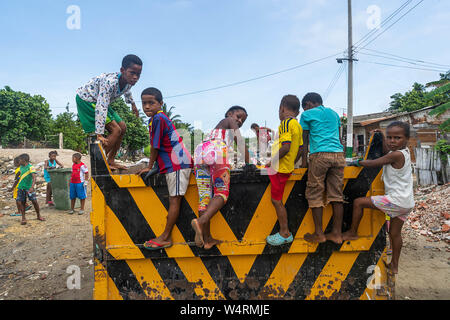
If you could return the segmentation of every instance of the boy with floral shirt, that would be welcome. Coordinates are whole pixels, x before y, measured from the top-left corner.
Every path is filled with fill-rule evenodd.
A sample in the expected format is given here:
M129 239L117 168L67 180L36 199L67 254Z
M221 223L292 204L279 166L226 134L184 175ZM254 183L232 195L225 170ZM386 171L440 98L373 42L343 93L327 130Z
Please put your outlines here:
M109 166L113 169L121 168L121 170L126 168L115 163L115 156L120 146L126 130L126 125L117 113L109 106L111 102L123 95L126 103L132 104L133 113L139 118L139 112L133 100L130 90L139 80L142 69L142 62L140 58L134 55L128 55L123 58L122 65L120 72L110 73L104 73L99 76L92 78L88 83L77 90L76 100L79 118L83 128L86 133L95 133L98 139L102 144L106 153ZM103 137L105 127L110 133L107 138Z

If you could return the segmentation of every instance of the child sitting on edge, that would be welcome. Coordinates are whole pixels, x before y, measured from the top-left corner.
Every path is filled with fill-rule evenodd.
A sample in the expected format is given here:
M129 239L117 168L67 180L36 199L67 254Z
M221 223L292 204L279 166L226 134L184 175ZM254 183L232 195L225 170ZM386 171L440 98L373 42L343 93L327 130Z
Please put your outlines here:
M398 274L398 265L402 244L401 229L409 214L414 208L413 180L410 155L407 145L410 135L410 127L408 123L398 121L390 123L386 130L386 139L383 134L383 144L385 153L390 151L382 157L372 160L358 160L354 165L366 167L383 167L382 177L385 189L385 195L366 197L361 197L354 200L353 207L352 223L350 229L342 235L344 240L354 240L358 239L357 231L362 217L364 208L379 209L390 217L389 235L392 248L392 258L390 263L387 267L394 274Z
M63 165L57 160L56 161L56 156L58 155L57 151L51 151L49 154L49 160L45 161L44 166L44 178L47 184L46 191L46 203L50 206L54 206L54 204L52 200L52 188L50 174L49 176L48 170L55 169L58 164L63 169Z
M80 215L84 214L85 200L87 196L86 186L89 178L88 168L81 160L82 157L80 153L75 153L72 157L73 164L72 167L72 173L70 181L70 189L71 209L68 213L73 215L74 211L75 203L77 198L80 199L81 208L78 214Z
M136 117L139 117L139 112L133 100L130 90L139 80L143 64L140 58L134 55L128 55L123 58L120 72L110 73L104 73L90 80L85 86L81 87L77 90L76 100L79 118L83 128L86 133L95 133L98 139L102 144L107 157L107 161L111 169L126 169L126 167L115 163L115 157L126 131L126 124L116 112L108 105L123 94L125 97L125 102L131 104ZM110 133L107 138L103 137L105 127Z
M324 242L330 240L338 244L342 243L343 193L343 185L344 169L346 162L344 157L343 146L340 139L340 122L339 115L333 110L322 105L322 99L320 95L316 93L307 93L302 100L302 107L304 111L301 116L300 124L303 129L303 137L304 145L302 159L302 167L308 167L308 178L305 196L311 209L315 226L315 232L312 234L305 234L304 239L309 242L318 243ZM323 207L331 201L333 212L333 224L332 231L325 235L323 231L322 224ZM309 168L307 164L307 160L308 144L310 148ZM326 189L326 203L323 197Z
M151 250L157 250L172 246L171 236L172 230L178 218L182 199L185 194L188 187L192 168L192 159L190 154L185 147L180 136L171 120L162 112L163 98L161 92L155 88L147 88L142 92L141 97L143 109L144 113L149 117L149 128L151 149L149 165L136 174L140 174L151 171L156 160L160 173L165 175L169 193L169 206L166 225L162 234L156 238L151 239L144 243L144 248Z
M281 121L272 149L272 156L270 164L268 164L269 170L269 176L271 184L271 197L272 203L275 208L280 228L279 232L266 238L267 244L275 246L293 242L293 235L289 232L288 225L287 212L282 200L283 195L286 183L294 169L294 165L299 158L301 154L300 150L303 144L302 135L302 129L296 118L299 114L300 102L296 96L292 95L287 95L282 98L279 109L279 117Z
M194 154L195 175L199 194L199 218L191 220L191 225L195 232L195 241L196 245L205 249L210 249L222 241L212 238L210 231L210 220L225 204L228 200L230 184L231 160L228 156L232 154L234 142L236 142L241 155L244 155L246 164L249 164L249 154L239 130L247 118L248 114L244 108L240 106L232 106L225 114L225 118L219 122L217 126L206 136L205 140L196 147Z
M29 163L30 159L28 154L23 154L18 157L20 166L20 179L14 183L13 188L14 189L16 185L18 186L16 202L19 212L22 216L21 225L27 224L27 221L25 217L25 205L27 197L32 203L34 207L37 214L37 220L44 221L46 220L40 215L40 209L38 204L34 187L36 180L37 175L35 170L31 164Z

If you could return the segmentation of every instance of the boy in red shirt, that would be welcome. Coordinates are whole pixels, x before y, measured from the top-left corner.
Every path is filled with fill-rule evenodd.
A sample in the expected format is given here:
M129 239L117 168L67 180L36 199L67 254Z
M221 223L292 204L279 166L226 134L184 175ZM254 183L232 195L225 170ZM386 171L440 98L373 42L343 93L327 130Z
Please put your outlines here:
M72 157L73 164L72 169L72 174L70 182L70 189L71 209L68 214L74 214L74 209L76 198L80 199L81 209L78 214L80 215L84 213L85 200L87 196L86 187L87 181L89 177L88 170L87 166L81 161L81 153L75 153Z

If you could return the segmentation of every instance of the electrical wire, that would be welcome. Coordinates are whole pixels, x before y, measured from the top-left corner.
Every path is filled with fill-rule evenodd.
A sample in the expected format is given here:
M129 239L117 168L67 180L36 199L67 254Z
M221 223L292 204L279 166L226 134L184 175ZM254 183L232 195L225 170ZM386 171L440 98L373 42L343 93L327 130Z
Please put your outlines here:
M302 64L285 69L275 72L240 81L232 83L214 87L206 89L193 91L185 93L173 95L165 97L165 99L175 98L178 97L196 94L205 92L212 91L224 88L235 86L253 81L259 80L268 77L283 73L290 71L309 65L340 55L342 51L341 52L331 55Z
M363 49L369 45L383 34L393 26L405 16L409 13L424 1L426 0L420 0L418 3L411 8L399 18L386 28L374 38L369 41L368 43L364 44L364 47L361 47L362 45L358 48L354 48L359 51L362 49Z
M345 68L345 64L341 64L336 73L333 77L331 81L324 94L323 102L324 101L326 101L331 92L341 76Z
M377 62L372 61L358 60L359 62L375 64L380 65L398 67L403 68L420 70L427 71L442 72L446 72L445 70L439 69L424 68L410 67L412 66L396 65L383 63Z

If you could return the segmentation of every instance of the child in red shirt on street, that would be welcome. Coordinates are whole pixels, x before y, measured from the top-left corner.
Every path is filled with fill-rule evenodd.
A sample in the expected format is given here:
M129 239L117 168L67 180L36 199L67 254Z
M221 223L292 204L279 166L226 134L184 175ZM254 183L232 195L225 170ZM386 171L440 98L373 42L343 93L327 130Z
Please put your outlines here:
M89 176L87 166L81 161L81 157L82 157L80 153L75 153L72 157L73 164L72 169L72 174L70 182L70 189L71 209L68 214L72 214L75 212L74 209L76 198L80 199L81 208L78 214L80 215L84 213L85 200L87 196L86 187Z

